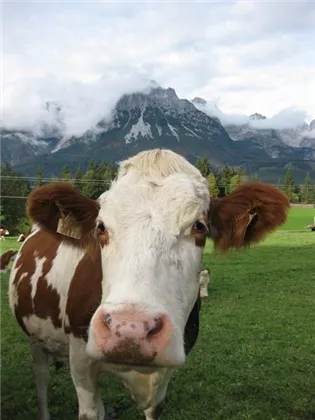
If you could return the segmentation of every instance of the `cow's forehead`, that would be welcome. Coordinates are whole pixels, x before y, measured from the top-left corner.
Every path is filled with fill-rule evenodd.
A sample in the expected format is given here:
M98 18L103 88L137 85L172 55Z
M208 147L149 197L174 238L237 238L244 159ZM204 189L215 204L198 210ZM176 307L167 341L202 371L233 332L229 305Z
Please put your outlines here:
M209 205L209 194L207 185L203 178L197 178L185 173L175 173L163 178L158 179L154 182L141 175L135 171L130 172L112 184L111 189L99 198L101 207L99 216L114 227L118 224L125 228L131 225L146 225L148 222L159 230L170 229L175 233L193 222L201 214L207 212Z

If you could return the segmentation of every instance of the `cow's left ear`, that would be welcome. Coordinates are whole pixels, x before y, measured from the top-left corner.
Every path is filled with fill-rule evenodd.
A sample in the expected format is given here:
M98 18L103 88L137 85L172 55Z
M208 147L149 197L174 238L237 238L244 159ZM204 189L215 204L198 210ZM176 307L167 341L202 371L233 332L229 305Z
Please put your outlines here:
M272 232L286 221L288 210L290 206L288 199L280 190L269 184L257 182L249 182L242 185L226 197L211 200L209 212L209 217L210 237L214 240L215 248L222 252L224 252L231 248L239 248L262 240L267 234Z
M31 220L45 228L63 235L78 239L90 232L95 228L96 220L99 210L99 203L83 195L70 184L57 183L47 184L36 189L29 194L27 206L28 214Z

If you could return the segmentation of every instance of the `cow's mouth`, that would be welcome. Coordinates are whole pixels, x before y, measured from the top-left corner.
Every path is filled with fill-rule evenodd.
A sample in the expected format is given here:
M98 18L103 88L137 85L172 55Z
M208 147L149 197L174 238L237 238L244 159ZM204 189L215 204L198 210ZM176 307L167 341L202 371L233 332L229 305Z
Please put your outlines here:
M158 364L139 363L139 361L135 362L123 360L125 361L122 361L114 360L116 361L110 361L106 358L105 363L110 365L115 369L126 371L134 370L139 372L140 373L149 374L166 367Z
M109 357L105 357L103 361L107 364L110 364L118 367L119 366L124 368L137 370L148 371L154 371L158 369L168 368L177 366L177 364L168 362L166 360L160 361L156 361L155 358L151 362L146 360L140 359L140 358L135 360L122 358L116 358L114 359Z
M108 363L116 365L120 365L138 367L152 367L157 365L154 361L155 357L140 357L135 359L126 357L117 356L113 357L105 355L104 360L107 364Z

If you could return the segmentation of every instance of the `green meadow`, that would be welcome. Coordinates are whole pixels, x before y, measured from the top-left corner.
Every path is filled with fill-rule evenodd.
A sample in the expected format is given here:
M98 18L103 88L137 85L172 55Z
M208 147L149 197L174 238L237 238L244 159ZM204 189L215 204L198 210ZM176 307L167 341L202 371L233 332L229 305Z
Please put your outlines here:
M285 225L257 246L223 256L214 255L211 251L211 244L206 245L203 266L211 271L211 281L209 287L209 297L202 300L200 336L185 365L176 371L168 389L166 406L161 418L167 420L315 420L315 234L304 226L314 221L315 209L293 208ZM36 398L27 340L13 318L8 308L7 291L9 273L1 276L1 402L2 420L34 420L36 416ZM49 399L52 420L75 420L77 411L76 397L67 366L56 373L52 366ZM118 378L104 374L101 380L104 403L117 411L119 420L134 420L143 418ZM15 237L1 241L1 251L19 246Z

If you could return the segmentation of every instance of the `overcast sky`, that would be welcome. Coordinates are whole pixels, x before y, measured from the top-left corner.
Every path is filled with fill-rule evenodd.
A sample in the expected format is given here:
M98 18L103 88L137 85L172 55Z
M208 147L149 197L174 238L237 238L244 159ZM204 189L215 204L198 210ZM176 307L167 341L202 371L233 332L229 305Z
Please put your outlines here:
M143 79L154 79L164 87L174 87L179 97L190 99L199 96L218 103L222 112L228 114L249 114L258 112L270 117L286 108L288 117L299 120L315 118L315 1L285 2L281 1L179 2L64 2L14 2L3 2L2 25L2 92L3 96L2 117L6 123L26 125L40 116L40 108L44 100L61 100L67 108L70 129L88 117L90 122L96 120L111 108L122 93L143 87Z

